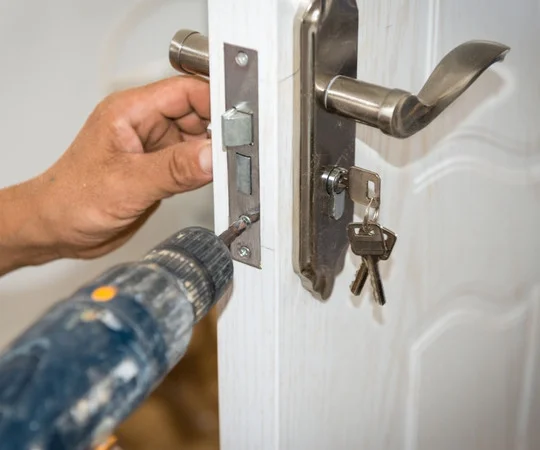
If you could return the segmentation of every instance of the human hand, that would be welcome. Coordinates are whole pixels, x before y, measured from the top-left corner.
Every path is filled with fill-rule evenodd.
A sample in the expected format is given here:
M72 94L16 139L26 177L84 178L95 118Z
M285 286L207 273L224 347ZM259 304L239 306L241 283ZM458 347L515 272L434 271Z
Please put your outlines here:
M155 210L162 199L197 188L212 181L211 149L206 130L210 119L209 88L207 83L194 77L175 77L145 86L113 94L100 103L89 117L73 143L59 160L41 176L17 186L11 194L11 201L27 200L34 218L29 222L25 220L23 229L17 228L17 237L40 250L39 263L60 257L81 258L92 258L108 253L126 242L141 226Z

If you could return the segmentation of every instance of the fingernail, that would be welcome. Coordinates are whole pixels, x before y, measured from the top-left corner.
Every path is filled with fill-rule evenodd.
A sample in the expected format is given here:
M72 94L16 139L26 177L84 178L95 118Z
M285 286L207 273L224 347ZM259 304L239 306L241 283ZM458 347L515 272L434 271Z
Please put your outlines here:
M201 170L206 173L211 174L212 172L212 168L213 164L212 159L212 148L211 143L201 148L199 155L199 162Z

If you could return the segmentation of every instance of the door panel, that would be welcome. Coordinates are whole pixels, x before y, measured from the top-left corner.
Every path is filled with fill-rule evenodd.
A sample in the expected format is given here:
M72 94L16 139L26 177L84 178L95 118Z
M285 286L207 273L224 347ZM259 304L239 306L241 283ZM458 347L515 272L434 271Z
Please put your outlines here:
M258 16L264 9L236 0L249 11L236 13L241 27L249 14L251 31L225 31L211 18L209 31L216 30L216 49L222 40L259 49L261 64L277 58L278 64L267 66L259 83L268 108L261 113L262 133L271 139L261 147L267 166L262 168L261 189L269 189L261 204L263 244L267 250L261 272L242 267L232 296L222 316L220 326L220 392L223 448L328 449L540 449L540 433L535 425L540 418L540 266L536 263L540 245L536 232L540 227L540 129L537 125L540 100L540 54L535 48L539 38L540 5L534 0L500 1L360 1L359 79L417 92L439 60L454 46L471 39L497 40L513 48L504 62L493 66L452 106L423 131L406 140L396 140L364 126L358 125L356 165L381 173L382 182L381 223L397 232L399 238L390 261L380 264L388 302L383 308L373 305L369 284L358 299L348 289L360 259L349 252L331 298L322 304L304 290L292 267L293 156L297 143L293 120L297 113L297 63L292 29L298 1L278 1L264 19ZM223 195L223 184L217 185L216 196ZM222 7L211 3L211 15ZM214 113L223 106L215 98ZM268 350L273 358L261 360ZM272 433L261 433L270 424ZM248 296L264 290L258 298ZM246 379L250 389L241 389ZM241 428L241 438L232 445Z

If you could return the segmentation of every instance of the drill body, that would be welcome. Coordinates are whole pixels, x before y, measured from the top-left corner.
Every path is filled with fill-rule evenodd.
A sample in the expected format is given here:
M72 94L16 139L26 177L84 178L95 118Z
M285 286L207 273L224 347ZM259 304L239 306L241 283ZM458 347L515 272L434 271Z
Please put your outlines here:
M232 261L228 248L218 236L205 229L194 227L179 232L152 250L140 261L116 266L53 307L37 322L12 343L0 359L0 450L86 450L102 442L149 394L185 353L194 324L203 317L229 286L233 275Z

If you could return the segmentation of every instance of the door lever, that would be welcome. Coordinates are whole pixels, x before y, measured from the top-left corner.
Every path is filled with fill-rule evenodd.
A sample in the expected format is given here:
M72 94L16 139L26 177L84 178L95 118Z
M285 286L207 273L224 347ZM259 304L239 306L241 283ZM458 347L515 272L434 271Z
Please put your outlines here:
M508 46L496 42L482 41L470 41L460 45L452 50L441 60L417 95L402 90L383 87L340 75L333 77L325 89L319 92L319 99L327 110L379 129L386 134L399 138L409 137L424 128L456 99L493 63L503 60L509 50Z
M343 195L337 197L335 192L328 192L325 175L337 167L347 171L354 165L356 126L352 119L366 125L380 129L384 133L397 138L409 137L427 126L465 91L493 63L503 60L509 50L508 46L499 43L486 41L468 41L453 49L441 60L417 95L398 89L388 88L357 80L358 36L358 8L354 0L309 0L300 18L299 37L299 81L298 148L295 173L294 266L304 285L316 297L325 301L331 294L336 276L343 268L348 239L343 231L353 219L353 204ZM181 72L209 76L208 39L195 31L182 30L175 35L168 51L172 66ZM226 63L236 60L231 66L239 70L244 67L240 54L226 56ZM228 76L225 81L235 84L235 77ZM239 167L251 167L241 158Z
M492 64L503 59L510 48L502 44L485 41L470 41L456 47L441 60L417 95L398 89L393 89L357 80L359 14L356 0L309 0L300 18L298 38L299 78L298 150L296 154L294 218L295 233L294 248L294 268L306 288L317 298L324 300L331 295L337 274L343 269L345 256L349 243L345 230L354 217L353 201L342 192L328 190L328 175L340 170L347 171L355 164L356 123L352 119L366 125L380 129L384 133L397 138L409 137L430 124Z

